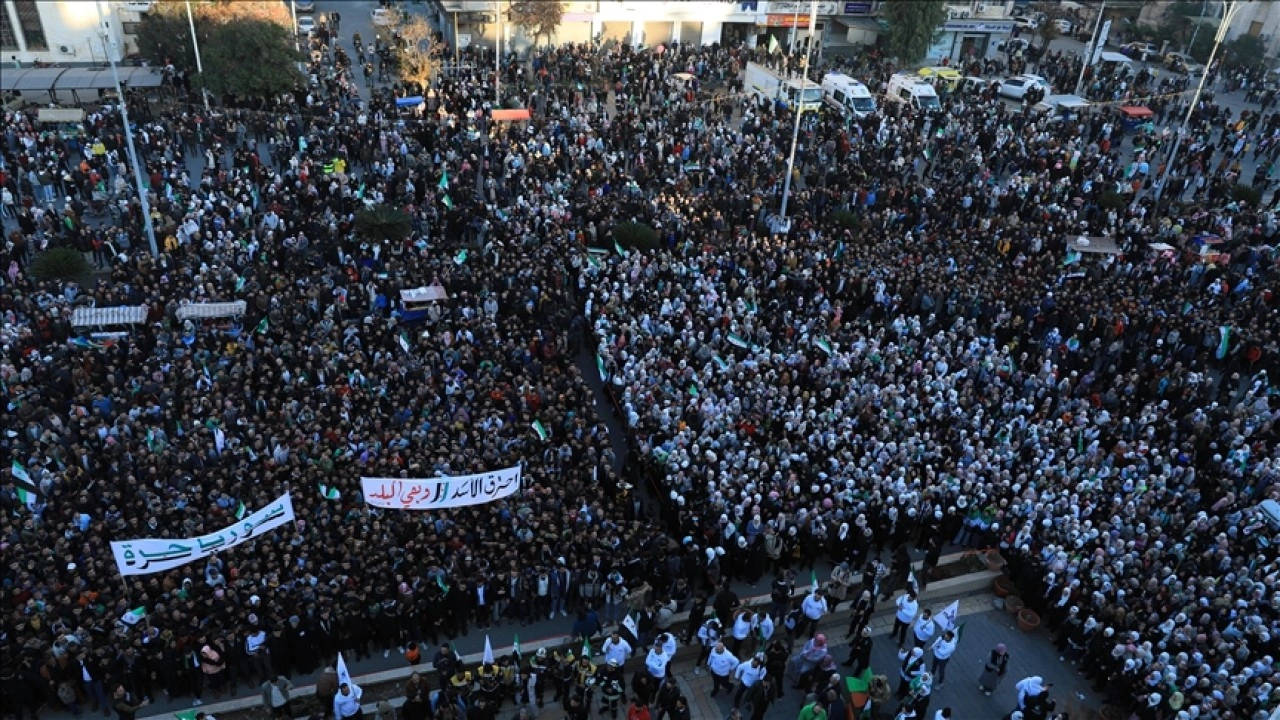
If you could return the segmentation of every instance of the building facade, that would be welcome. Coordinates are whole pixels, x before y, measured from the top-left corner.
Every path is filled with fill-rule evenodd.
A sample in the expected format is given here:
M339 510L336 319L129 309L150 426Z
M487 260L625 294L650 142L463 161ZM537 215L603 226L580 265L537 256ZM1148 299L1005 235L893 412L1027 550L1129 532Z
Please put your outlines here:
M104 0L63 1L37 0L0 0L0 56L10 68L16 63L26 66L35 62L89 64L103 64L110 60L119 61L136 51L136 27L144 13L150 9L152 2L120 2Z

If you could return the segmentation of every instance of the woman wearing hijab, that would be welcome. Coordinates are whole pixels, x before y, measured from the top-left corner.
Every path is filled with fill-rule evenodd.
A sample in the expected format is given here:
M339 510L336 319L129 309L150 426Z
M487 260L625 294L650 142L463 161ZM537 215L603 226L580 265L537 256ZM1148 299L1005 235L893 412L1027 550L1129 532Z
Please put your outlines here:
M985 695L990 696L998 686L1007 671L1009 657L1005 644L999 643L991 652L985 663L983 672L979 680L979 688Z

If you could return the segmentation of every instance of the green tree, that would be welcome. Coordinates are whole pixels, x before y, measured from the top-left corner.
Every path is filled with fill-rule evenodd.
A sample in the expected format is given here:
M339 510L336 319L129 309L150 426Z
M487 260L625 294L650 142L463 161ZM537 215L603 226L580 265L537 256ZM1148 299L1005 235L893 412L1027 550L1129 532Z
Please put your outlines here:
M201 45L205 71L202 83L216 95L230 94L240 97L268 97L291 91L301 83L302 77L297 65L301 58L293 47L292 30L274 23L250 19L236 19L217 26L206 44Z
M412 232L412 218L405 212L392 206L382 205L375 205L358 211L355 218L355 229L358 236L364 239L376 242L387 241L398 243L409 237Z
M1263 64L1266 51L1265 43L1258 36L1243 34L1223 45L1222 51L1224 55L1224 67L1239 67L1256 68Z
M923 59L940 32L940 28L948 17L945 0L893 0L882 4L881 17L889 26L883 35L885 48L889 56L896 58L901 65L911 64Z
M1042 42L1042 49L1047 51L1049 46L1052 41L1060 37L1061 33L1058 27L1055 23L1052 18L1043 21L1036 31L1036 33Z
M265 86L276 92L291 89L301 78L294 65L299 59L293 49L293 24L286 4L280 2L213 0L202 2L192 2L190 6L204 62L205 77L195 79L217 93L222 88ZM144 15L138 30L139 53L156 65L171 64L180 71L195 74L196 64L185 0L161 0ZM233 30L245 33L250 44L244 44L224 27L235 23ZM253 75L278 76L247 84L242 80ZM210 55L220 56L222 62L215 69ZM272 73L261 72L263 67L274 68ZM228 77L213 77L226 72ZM243 89L236 94L247 95Z
M91 265L83 253L71 248L52 248L36 256L32 264L32 275L41 280L54 280L66 282L82 282L91 277L93 270Z
M525 34L533 38L534 46L538 45L539 38L546 38L548 43L562 22L564 13L564 3L558 1L536 0L511 0L509 14L510 22L521 29Z

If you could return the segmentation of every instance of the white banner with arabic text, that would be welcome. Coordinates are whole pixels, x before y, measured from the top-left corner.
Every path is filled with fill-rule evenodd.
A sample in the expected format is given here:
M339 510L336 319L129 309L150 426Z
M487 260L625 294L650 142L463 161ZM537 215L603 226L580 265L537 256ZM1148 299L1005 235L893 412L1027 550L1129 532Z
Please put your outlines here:
M143 539L111 542L112 551L122 577L161 572L193 562L242 543L294 520L294 513L290 495L286 493L266 507L244 517L221 531L194 538L178 540L166 539Z
M364 498L369 505L381 508L415 510L426 510L482 504L510 496L520 488L522 471L521 465L480 474L451 477L421 478L412 479L361 477Z

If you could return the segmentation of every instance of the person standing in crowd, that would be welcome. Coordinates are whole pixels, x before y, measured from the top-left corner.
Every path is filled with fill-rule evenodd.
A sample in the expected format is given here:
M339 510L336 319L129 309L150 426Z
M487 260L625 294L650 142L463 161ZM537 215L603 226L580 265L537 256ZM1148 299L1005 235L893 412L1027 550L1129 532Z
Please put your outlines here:
M954 630L945 630L941 637L937 638L930 647L933 654L933 659L930 671L936 684L936 689L942 689L945 685L945 673L947 665L955 651L958 640Z
M821 587L815 587L812 592L805 597L801 606L805 623L805 627L797 632L807 634L811 639L816 634L819 621L828 613L829 608L825 593Z
M711 694L714 698L722 687L728 692L731 691L735 672L740 665L739 659L724 645L723 641L719 641L709 654L706 663L711 672L712 680L712 689Z
M869 668L873 643L869 627L863 627L850 644L849 656L841 665L852 668L849 675L858 677L864 669Z
M1009 658L1005 644L999 642L984 661L983 670L978 683L978 687L985 695L990 696L996 690L1007 671Z
M270 710L275 719L292 718L292 710L289 693L294 687L291 681L283 676L278 676L273 680L269 680L262 683L260 688L262 695L262 705Z
M914 592L908 591L905 595L899 596L895 602L896 607L894 625L889 637L895 639L900 650L905 645L907 633L916 617L919 606Z
M118 720L136 720L136 712L151 703L145 698L140 701L136 701L123 685L118 685L114 691L112 709L116 712Z
M338 690L333 702L334 720L362 720L364 715L361 706L361 699L364 691L358 686L351 683L344 682L339 685Z
M933 637L937 628L930 609L926 608L920 614L913 624L912 631L915 647L925 647Z

